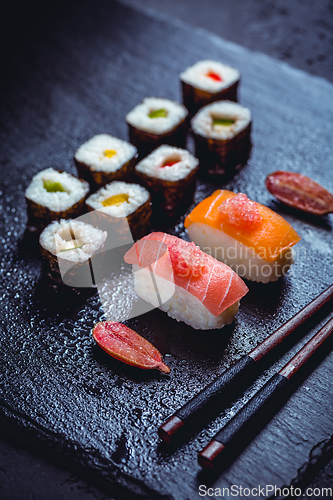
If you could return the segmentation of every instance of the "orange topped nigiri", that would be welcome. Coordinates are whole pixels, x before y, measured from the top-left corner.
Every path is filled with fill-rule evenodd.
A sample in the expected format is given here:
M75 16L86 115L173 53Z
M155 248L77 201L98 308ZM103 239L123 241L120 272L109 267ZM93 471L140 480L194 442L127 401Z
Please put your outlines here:
M191 239L203 250L231 267L241 276L250 280L264 282L274 281L286 273L294 261L294 253L292 248L300 239L297 233L285 219L267 207L252 201L243 193L237 194L227 190L218 190L198 204L186 218L185 226Z

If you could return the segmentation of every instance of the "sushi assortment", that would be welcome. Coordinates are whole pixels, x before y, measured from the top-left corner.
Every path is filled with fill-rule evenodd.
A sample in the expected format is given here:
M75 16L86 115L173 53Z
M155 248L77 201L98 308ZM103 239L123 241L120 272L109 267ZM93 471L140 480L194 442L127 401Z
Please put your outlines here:
M180 76L183 98L183 102L186 107L191 113L195 113L202 107L213 102L224 100L237 101L237 91L240 80L240 74L238 70L229 66L216 61L208 60L198 62L185 70Z
M186 150L166 145L162 145L145 158L138 163L135 168L136 174L140 182L150 190L154 201L162 213L172 217L178 214L189 205L193 197L196 185L196 180L199 162L197 159Z
M151 97L143 100L144 101L133 108L126 116L126 120L129 128L129 135L131 143L135 145L140 153L140 157L142 157L163 144L169 144L174 146L185 147L186 143L187 129L187 118L188 112L184 106L171 100L162 98Z
M248 198L246 194L219 189L196 205L186 218L184 223L190 242L163 232L150 232L153 211L161 222L163 215L169 218L182 215L193 200L198 174L208 175L212 181L234 175L251 150L251 111L236 102L240 75L238 70L218 62L206 60L187 68L180 76L183 92L183 105L164 98L147 97L126 115L130 142L105 134L94 135L75 151L74 160L80 179L68 173L49 168L38 173L32 180L26 191L28 227L40 234L39 243L46 273L52 285L59 288L63 285L75 288L91 286L91 261L102 255L106 239L116 249L114 238L134 245L122 258L133 267L134 288L140 298L166 312L170 317L201 330L221 328L233 321L238 311L240 300L249 291L243 279L267 283L285 275L294 262L294 245L301 239L288 222L267 207ZM195 145L195 157L185 147L190 125Z
M192 130L196 145L196 158L185 149L189 125L188 115L194 109L189 105L184 92L184 105L161 97L148 97L126 114L130 143L106 133L95 135L79 146L74 155L74 160L79 178L65 172L47 169L36 175L26 191L28 218L28 229L40 233L51 221L78 217L86 212L97 211L96 219L105 221L105 215L119 219L127 217L134 239L139 239L150 230L151 209L172 217L182 214L193 199L198 171L216 175L233 172L234 163L240 161L239 151L247 152L251 125L251 113L236 103L227 100L236 100L240 76L239 71L217 61L201 61L183 72L180 76L184 88L191 87L193 93L199 90L210 94L209 99L195 99L197 109L212 102L216 109L204 108L192 119ZM105 189L114 182L137 183L148 189L153 206L140 188L136 188L129 200L127 191L108 196ZM115 197L106 208L107 199L120 195L118 202ZM86 202L88 195L97 192L96 196L91 195ZM116 189L117 184L113 184L111 190Z

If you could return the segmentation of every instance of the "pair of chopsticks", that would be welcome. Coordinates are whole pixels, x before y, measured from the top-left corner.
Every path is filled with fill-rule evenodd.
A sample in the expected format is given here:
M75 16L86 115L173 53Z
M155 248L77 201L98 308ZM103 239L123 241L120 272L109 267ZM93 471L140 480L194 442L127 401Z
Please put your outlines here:
M206 417L204 413L205 408L214 405L221 412L230 401L230 396L235 400L240 388L247 388L255 376L258 368L258 362L264 359L314 314L320 310L333 296L333 284L310 303L246 355L224 372L164 422L158 429L158 433L162 440L169 444L183 431L195 422L197 428L203 422ZM219 460L232 446L237 439L248 433L250 428L254 426L263 416L271 414L278 401L282 401L290 386L290 382L298 371L310 358L324 341L328 339L333 330L333 317L312 338L280 371L271 377L268 381L215 436L211 442L199 453L198 458L199 464L206 469L212 469Z

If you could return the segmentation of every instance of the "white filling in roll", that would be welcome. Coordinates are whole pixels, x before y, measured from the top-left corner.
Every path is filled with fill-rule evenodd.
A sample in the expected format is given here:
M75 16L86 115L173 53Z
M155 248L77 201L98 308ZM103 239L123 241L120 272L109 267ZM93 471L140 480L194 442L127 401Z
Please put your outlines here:
M70 220L63 220L59 221L55 221L48 225L40 235L40 243L42 247L57 257L66 259L73 262L83 262L87 260L97 251L103 247L107 237L107 233L89 224L80 221Z

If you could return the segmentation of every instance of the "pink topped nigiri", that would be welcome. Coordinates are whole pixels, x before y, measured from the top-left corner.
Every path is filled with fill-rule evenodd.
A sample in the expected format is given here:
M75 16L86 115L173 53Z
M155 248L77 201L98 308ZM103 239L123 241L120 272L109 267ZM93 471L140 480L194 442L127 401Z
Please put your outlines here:
M199 249L194 243L190 243L171 235L160 232L154 232L140 240L125 254L125 261L133 266L135 291L140 297L167 312L169 316L179 321L183 321L194 328L199 329L211 329L220 328L232 322L238 310L240 299L247 293L248 289L242 279L229 267Z

